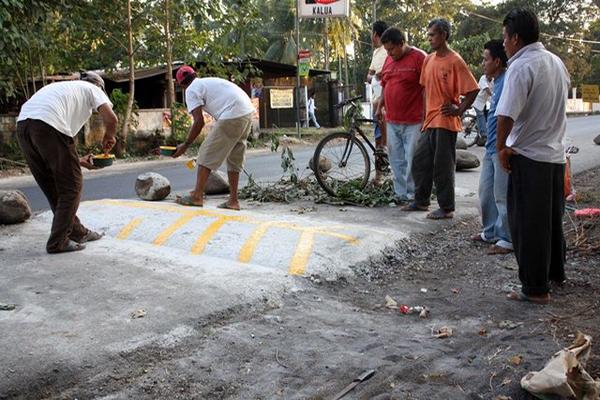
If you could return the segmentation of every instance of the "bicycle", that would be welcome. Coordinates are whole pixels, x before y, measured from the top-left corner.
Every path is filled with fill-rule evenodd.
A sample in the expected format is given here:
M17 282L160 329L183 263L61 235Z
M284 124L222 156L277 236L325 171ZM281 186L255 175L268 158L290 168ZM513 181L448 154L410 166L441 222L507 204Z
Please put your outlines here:
M375 147L361 128L361 123L375 123L375 120L362 118L360 114L360 107L357 101L363 97L359 96L346 100L334 107L338 108L349 106L344 118L347 131L329 134L318 143L311 161L311 167L320 186L330 195L336 197L339 189L364 189L368 183L371 170L371 158L367 151L367 147L371 150L376 169L380 172L385 172L389 170L389 164L388 157L384 150Z
M479 146L484 146L486 141L486 137L480 134L477 122L477 118L473 108L465 112L462 117L463 130L460 132L458 137L462 138L466 143L467 147L471 147L476 144Z

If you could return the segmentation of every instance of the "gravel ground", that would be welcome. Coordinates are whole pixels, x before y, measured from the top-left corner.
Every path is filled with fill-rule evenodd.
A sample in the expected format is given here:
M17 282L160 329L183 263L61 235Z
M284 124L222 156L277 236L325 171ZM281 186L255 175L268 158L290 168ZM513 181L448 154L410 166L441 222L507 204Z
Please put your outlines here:
M600 289L600 255L582 252L571 247L567 264L568 283L553 289L551 305L543 306L507 301L504 293L519 284L514 255L486 255L487 246L471 242L468 237L478 230L479 220L457 220L446 230L396 243L379 256L355 266L356 276L353 280L327 281L317 276L298 279L299 290L287 294L280 304L269 304L231 311L197 323L199 334L175 344L170 349L148 348L124 355L101 373L82 373L70 382L50 382L18 397L24 398L183 399L330 399L364 371L372 369L376 375L355 388L346 399L530 399L530 395L520 388L520 380L527 372L540 370L554 353L572 342L576 333L582 331L597 340L600 336L599 298L596 294ZM577 176L576 182L580 195L580 208L600 205L600 169ZM429 309L428 319L386 307L386 294L400 305L423 306ZM600 349L593 348L586 369L594 377L600 377ZM433 336L443 327L452 328L452 335L446 339ZM567 218L564 226L568 231L575 223ZM597 230L597 225L588 229L590 238Z

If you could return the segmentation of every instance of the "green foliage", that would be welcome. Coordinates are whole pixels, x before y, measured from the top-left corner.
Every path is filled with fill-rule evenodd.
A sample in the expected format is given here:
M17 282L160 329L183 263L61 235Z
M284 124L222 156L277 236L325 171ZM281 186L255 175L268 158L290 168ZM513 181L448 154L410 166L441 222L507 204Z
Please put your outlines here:
M117 116L119 120L119 124L116 132L121 132L122 125L127 106L129 95L124 93L119 89L114 89L109 96L111 101L113 104L113 110ZM139 109L136 102L134 102L132 113L129 120L129 126L128 128L129 132L134 132L139 124Z
M167 139L167 145L175 145L183 143L187 138L188 133L190 128L192 124L192 120L190 116L187 112L185 105L181 103L174 103L171 109L171 135Z
M491 39L489 35L486 31L485 33L455 40L452 46L452 48L460 54L470 68L471 71L477 80L483 73L483 69L482 67L484 44Z

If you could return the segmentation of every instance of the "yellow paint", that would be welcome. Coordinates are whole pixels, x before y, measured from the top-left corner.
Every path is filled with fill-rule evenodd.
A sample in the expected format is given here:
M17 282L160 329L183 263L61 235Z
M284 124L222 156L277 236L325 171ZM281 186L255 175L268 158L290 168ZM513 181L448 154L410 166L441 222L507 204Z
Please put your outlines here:
M288 272L293 275L300 275L304 274L310 256L314 245L314 240L315 234L312 229L307 229L301 234L294 254L289 266Z
M203 253L207 244L214 236L217 232L228 220L227 218L219 218L210 225L207 228L197 240L192 247L191 252L196 255Z
M191 214L187 214L182 216L157 236L153 242L153 244L158 245L162 245L179 229L186 224L192 219L197 216Z
M137 217L133 219L123 228L121 230L117 235L116 238L122 240L126 240L130 235L135 228L142 222L143 218L141 217Z
M89 203L94 203L104 205L108 205L125 207L137 209L146 209L159 211L179 213L181 214L197 216L204 216L221 218L225 218L232 221L249 221L248 217L241 215L231 215L207 209L197 208L175 205L158 204L149 202L113 200L107 199L105 200L93 201Z
M241 248L238 258L240 262L250 263L260 242L270 228L276 227L300 232L300 236L293 256L288 269L289 273L293 275L302 275L305 271L315 243L315 235L329 236L345 241L352 245L356 245L360 241L355 237L333 231L348 228L340 225L309 227L283 221L261 221L246 216L225 214L207 209L193 209L176 205L169 205L144 202L113 200L102 200L94 202L100 204L177 213L181 215L179 219L162 232L153 242L157 245L162 245L179 229L195 217L210 217L217 218L206 229L195 242L191 250L194 255L203 253L207 245L213 238L224 224L230 221L257 224L256 228ZM116 238L127 239L131 233L141 222L143 218L136 218L120 231Z
M259 224L246 241L242 247L239 254L239 258L238 258L240 262L248 263L250 262L257 247L260 241L266 233L269 228L275 223L271 221Z

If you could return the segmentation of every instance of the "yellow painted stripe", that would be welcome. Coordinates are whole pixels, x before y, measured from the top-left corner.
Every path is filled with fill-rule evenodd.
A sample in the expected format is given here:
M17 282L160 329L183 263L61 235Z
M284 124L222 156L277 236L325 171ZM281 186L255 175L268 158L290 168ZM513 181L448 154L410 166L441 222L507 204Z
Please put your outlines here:
M192 247L191 252L194 254L200 254L204 251L206 246L216 233L228 220L227 218L219 218L210 225L207 228L197 240Z
M242 247L239 254L239 261L245 263L249 263L251 260L260 240L261 240L268 230L273 224L273 222L266 222L257 226L250 236L246 241Z
M348 242L353 245L357 245L359 241L357 238L349 235L342 234L335 232L326 231L318 230L314 230L315 233L323 235L328 236L334 237Z
M116 238L122 240L123 240L127 239L135 228L142 222L143 218L141 217L137 217L135 218L134 218L123 228L121 230L117 235Z
M176 231L196 216L192 214L188 214L182 216L161 233L154 239L153 244L157 245L161 245L165 243Z
M304 274L310 256L314 245L314 237L315 235L313 230L309 230L307 229L301 233L295 252L288 268L288 272L293 275L300 275Z
M233 215L222 213L208 209L189 207L176 205L158 204L150 202L113 200L107 199L105 200L93 201L89 203L94 203L103 205L118 206L139 209L146 209L179 213L187 215L216 217L234 221L246 221L250 219L246 216L240 215Z

